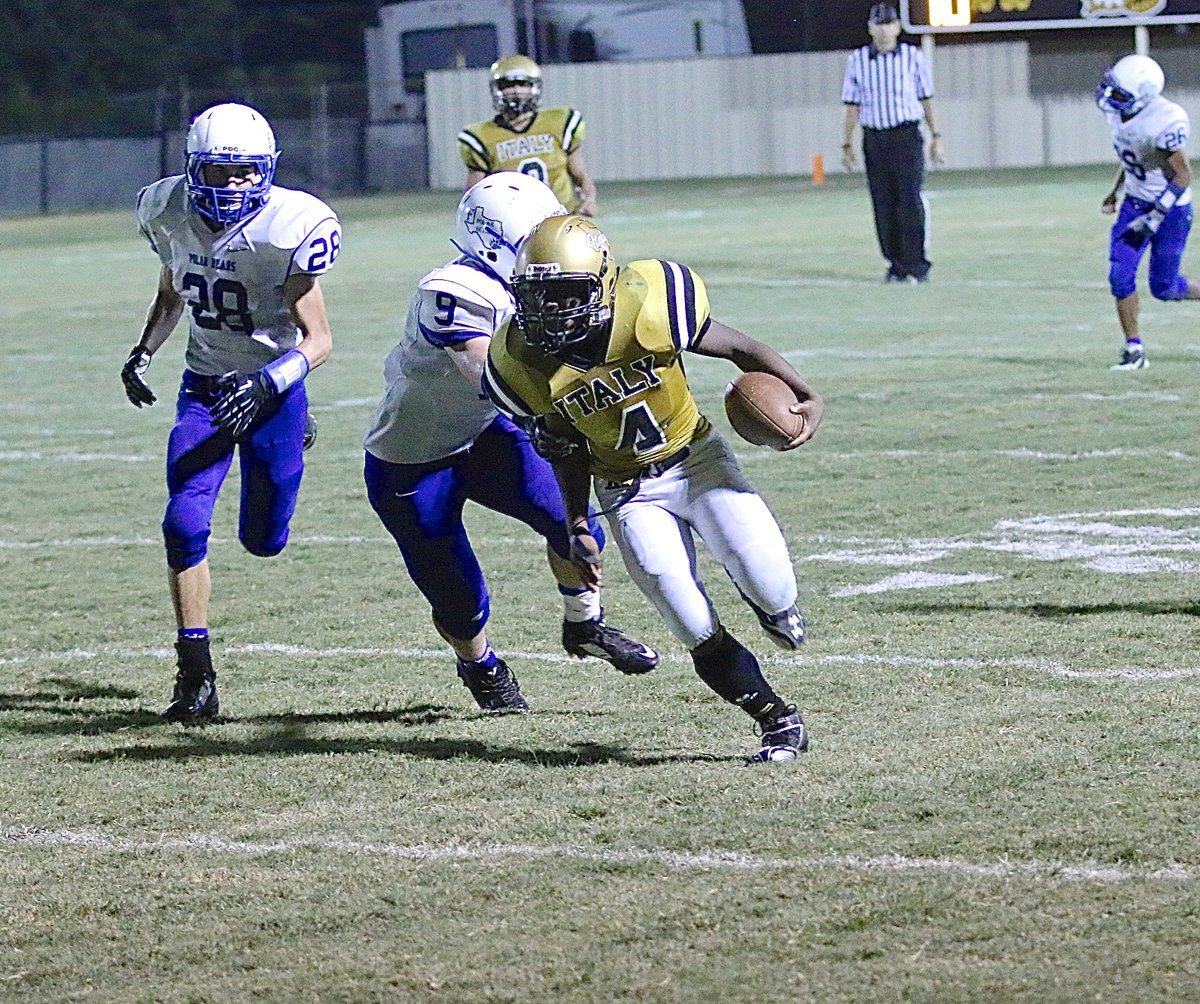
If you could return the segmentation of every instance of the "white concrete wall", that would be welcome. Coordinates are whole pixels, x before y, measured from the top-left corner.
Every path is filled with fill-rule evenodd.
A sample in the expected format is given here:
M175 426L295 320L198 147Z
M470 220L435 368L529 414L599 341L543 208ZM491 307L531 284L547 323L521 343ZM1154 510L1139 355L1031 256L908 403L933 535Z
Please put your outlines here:
M822 154L826 171L839 170L843 107L839 99L847 53L804 53L726 58L546 66L543 105L569 105L583 111L589 132L583 149L587 163L597 181L686 177L809 174L814 154ZM950 169L1103 163L1113 159L1107 127L1090 94L1068 99L1043 100L1030 97L1028 46L1021 42L934 47L935 107ZM454 138L462 126L491 116L486 71L440 71L427 79L427 131L430 187L458 188L466 177ZM1200 92L1170 92L1170 97L1184 106L1200 129Z

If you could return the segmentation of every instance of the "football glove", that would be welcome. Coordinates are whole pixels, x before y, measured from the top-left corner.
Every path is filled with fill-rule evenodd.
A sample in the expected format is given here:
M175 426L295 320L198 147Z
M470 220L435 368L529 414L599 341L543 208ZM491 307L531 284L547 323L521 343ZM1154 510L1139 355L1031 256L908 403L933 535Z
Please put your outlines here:
M1174 182L1169 182L1149 211L1132 219L1122 236L1132 243L1138 243L1155 235L1165 217L1177 203L1180 196L1186 191Z
M1156 206L1148 212L1132 219L1122 236L1134 243L1139 243L1151 237L1156 233L1166 215Z
M134 346L121 371L121 377L128 400L138 408L155 403L156 397L142 378L150 365L152 355L144 349Z
M243 437L253 423L263 406L276 396L276 389L270 377L261 370L249 372L229 372L219 378L216 403L211 408L212 422L227 432L235 439Z
M538 454L548 461L565 458L583 445L583 437L572 428L564 432L552 431L548 428L544 417L536 417L520 421L521 428L529 435L531 443Z

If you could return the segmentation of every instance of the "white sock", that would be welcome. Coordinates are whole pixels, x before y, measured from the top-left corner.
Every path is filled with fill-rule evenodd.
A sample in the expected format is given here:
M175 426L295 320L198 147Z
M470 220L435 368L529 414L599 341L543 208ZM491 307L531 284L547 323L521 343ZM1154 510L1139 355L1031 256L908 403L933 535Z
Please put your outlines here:
M584 590L577 595L573 595L560 589L563 599L564 619L569 622L584 622L598 619L602 613L600 595L598 591Z

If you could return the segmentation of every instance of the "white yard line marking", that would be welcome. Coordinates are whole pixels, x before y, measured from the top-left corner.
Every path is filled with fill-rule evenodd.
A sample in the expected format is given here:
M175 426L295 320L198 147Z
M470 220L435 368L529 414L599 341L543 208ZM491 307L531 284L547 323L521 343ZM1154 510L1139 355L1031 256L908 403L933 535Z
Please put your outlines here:
M161 461L162 458L155 456L100 453L83 453L69 452L57 453L37 451L2 451L0 455L0 461L11 462L41 462L74 463L112 462L127 463L144 463Z
M421 863L484 861L499 859L553 859L606 864L656 864L672 870L757 870L784 871L839 870L857 872L931 872L977 878L1022 878L1045 881L1066 881L1110 884L1136 880L1186 882L1195 879L1192 869L1173 863L1160 868L1136 868L1106 864L1045 861L975 863L958 858L922 858L893 853L878 855L830 855L808 858L774 858L741 852L722 852L592 848L576 845L470 844L400 845L336 837L302 840L240 841L202 834L144 839L111 836L97 830L52 830L31 826L0 827L0 845L19 846L78 847L89 851L139 854L164 851L203 851L209 854L248 855L285 854L303 850L327 851L341 854L386 857Z
M992 581L999 579L1000 575L975 573L960 574L942 573L904 572L884 579L874 583L844 587L830 593L833 598L844 598L859 595L898 590L913 590Z
M1123 666L1100 669L1073 668L1056 659L1044 658L946 658L919 656L820 653L789 655L768 655L764 653L758 661L773 665L837 665L977 671L999 670L1022 670L1065 679L1090 680L1125 680L1133 682L1152 682L1200 677L1200 666L1164 667ZM230 654L276 655L317 660L353 656L380 658L447 659L448 648L339 646L322 648L273 642L220 645L222 652ZM166 647L101 646L97 651L77 649L0 657L0 666L32 665L73 661L86 661L109 657L124 660L143 658L169 660L175 657L174 651ZM524 651L505 649L504 657L531 662L568 664L576 660L560 652ZM668 664L691 665L690 657L679 652L663 652L662 661Z

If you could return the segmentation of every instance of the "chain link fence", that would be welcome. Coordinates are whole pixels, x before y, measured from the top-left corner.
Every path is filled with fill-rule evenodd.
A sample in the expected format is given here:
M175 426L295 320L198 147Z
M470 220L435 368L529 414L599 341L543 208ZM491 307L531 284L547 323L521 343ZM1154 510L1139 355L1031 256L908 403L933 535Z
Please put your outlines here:
M224 101L239 101L259 109L271 123L281 153L276 183L327 197L427 187L425 127L420 115L398 113L389 121L372 123L369 118L369 90L366 84L322 84L310 87L248 88L240 93L200 88L163 89L114 97L86 135L0 136L0 217L126 208L132 206L139 189L161 177L182 172L186 133L192 119L205 108Z

